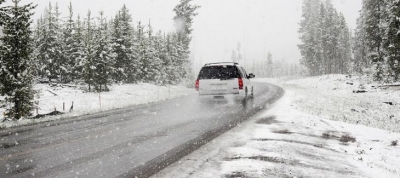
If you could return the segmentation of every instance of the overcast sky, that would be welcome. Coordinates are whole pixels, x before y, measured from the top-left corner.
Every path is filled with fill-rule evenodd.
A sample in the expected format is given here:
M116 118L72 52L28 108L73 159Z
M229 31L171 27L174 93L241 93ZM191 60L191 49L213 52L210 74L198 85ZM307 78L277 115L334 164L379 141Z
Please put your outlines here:
M241 50L245 58L248 65L254 60L262 60L265 56L267 52L271 52L274 60L284 59L288 61L297 63L300 58L300 53L297 47L299 41L297 32L301 18L301 14L302 0L194 0L193 2L201 6L198 11L199 15L195 17L193 26L194 30L192 46L192 53L195 59L195 63L198 67L206 62L229 61L231 56L231 52L236 46L239 41L242 46ZM172 9L178 4L179 0L71 0L75 14L79 14L85 16L89 8L95 16L100 10L104 11L106 16L114 16L117 11L121 8L123 4L126 4L132 15L134 22L141 21L146 24L150 19L152 25L156 30L169 31L174 31L174 28L172 19L174 15ZM361 0L332 0L333 3L337 10L345 15L348 24L351 29L354 29L361 5ZM67 7L70 1L66 0L37 0L33 2L38 4L36 11L35 18L39 18L50 1L54 5L57 1L63 16L67 15ZM31 0L22 0L22 3L32 2ZM8 4L12 0L6 0Z

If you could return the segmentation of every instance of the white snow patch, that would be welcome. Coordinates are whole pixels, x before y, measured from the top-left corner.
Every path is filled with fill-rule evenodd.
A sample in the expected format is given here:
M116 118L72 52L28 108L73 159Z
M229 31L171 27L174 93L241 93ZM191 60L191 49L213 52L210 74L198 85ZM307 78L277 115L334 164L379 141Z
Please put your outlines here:
M55 110L67 113L66 114L38 119L22 119L18 121L6 121L0 124L0 128L6 128L23 125L27 125L35 123L77 116L85 115L105 111L129 107L142 104L157 102L187 95L194 93L194 90L180 85L161 86L145 83L138 84L133 84L113 85L110 87L111 91L99 93L91 93L85 92L77 87L69 87L60 85L56 87L49 86L48 84L38 84L33 87L36 90L40 92L35 95L35 101L39 102L38 113L41 114L45 114ZM0 122L4 118L3 113L5 108L0 108ZM72 112L69 110L74 102ZM33 114L36 115L36 109Z
M295 93L294 102L298 105L300 110L332 120L336 120L356 124L360 124L395 132L400 132L400 85L396 86L383 85L373 82L370 77L364 76L354 76L350 77L343 75L326 75L324 76L314 77L284 82L281 84L286 88L292 89Z

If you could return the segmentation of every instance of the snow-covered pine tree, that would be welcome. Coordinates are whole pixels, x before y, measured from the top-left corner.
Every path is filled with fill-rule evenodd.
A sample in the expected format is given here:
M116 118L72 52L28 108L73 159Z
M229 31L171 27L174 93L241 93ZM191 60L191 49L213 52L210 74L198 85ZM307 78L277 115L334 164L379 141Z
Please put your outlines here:
M190 40L191 42L191 36L190 36L193 30L192 27L193 22L193 18L198 14L195 12L200 6L191 4L192 0L181 0L180 3L172 10L177 14L174 18L175 23L177 30L178 40L182 42L185 50L189 50Z
M112 28L112 38L111 38L113 46L113 51L116 55L115 62L115 66L114 80L118 82L125 82L132 83L137 82L138 66L135 52L132 50L134 49L133 44L133 34L132 19L131 15L125 5L120 10L115 17Z
M147 70L145 58L144 56L146 51L145 44L145 36L144 27L141 23L141 21L139 21L136 26L135 37L134 42L135 40L134 47L135 54L137 54L137 58L138 70L136 73L136 80L142 82L144 79L146 74L146 70Z
M331 2L331 0L326 0L325 3L326 14L325 23L325 27L327 30L327 34L326 32L327 37L325 38L326 42L325 49L323 49L325 54L325 73L327 74L338 73L337 69L338 57L339 52L337 46L338 48L338 39L340 32L340 30L338 26L338 15Z
M318 42L319 40L315 38L317 33L319 17L320 4L321 4L320 0L304 0L302 10L302 19L300 23L300 30L299 28L300 39L302 43L298 45L302 57L300 62L308 68L311 76L319 75L319 62L316 57L317 51L319 45Z
M41 56L40 52L40 48L37 47L40 46L41 42L43 39L43 35L44 29L43 31L44 26L43 23L43 19L42 17L38 19L37 18L36 24L33 31L33 50L32 54L34 70L33 75L37 77L40 76L42 76L41 72L42 68L42 66L40 66L40 56Z
M375 80L382 81L384 78L384 73L383 68L384 62L382 46L383 30L383 26L384 18L383 11L385 11L385 7L381 0L363 0L363 8L365 8L365 39L368 50L368 56L374 65L375 70L374 77Z
M122 34L121 30L120 19L120 13L119 11L113 20L112 19L112 24L111 29L112 27L111 34L111 38L113 51L116 55L116 60L114 65L115 71L114 76L113 74L113 79L118 82L126 81L126 74L124 70L124 62L126 65L126 58L124 58L124 48L126 49L123 44Z
M175 33L172 36L171 42L172 46L171 57L172 62L174 71L173 70L172 84L177 84L183 81L189 77L188 75L190 71L187 70L190 68L190 62L188 61L189 55L188 50L185 50L185 44L183 44L183 42L179 40L179 34Z
M43 52L47 45L42 44L45 43L47 35L47 28L45 20L46 17L42 15L38 20L37 25L35 29L35 35L33 36L34 44L35 44L34 49L33 56L35 60L38 63L34 64L38 67L36 69L37 71L35 72L37 77L45 78L47 76L46 74L46 70L45 55ZM44 11L47 12L47 6Z
M94 78L93 83L96 91L100 92L109 90L108 85L112 84L112 74L114 62L113 59L114 55L113 55L109 37L108 34L108 30L107 23L103 16L105 12L101 11L97 28L95 33L94 44L94 49L93 62L94 66L93 75Z
M332 4L331 0L327 0L323 3L319 0L303 0L303 13L299 31L300 37L302 44L298 45L302 56L301 63L308 68L310 75L316 75L336 73L344 73L350 63L348 62L351 51L350 39L346 31L349 31L347 25L334 8ZM289 73L286 71L282 73Z
M62 24L63 22L61 18L61 14L59 10L58 2L57 1L54 10L54 19L53 17L54 23L54 28L53 28L55 35L55 44L57 44L56 53L56 59L58 68L57 72L58 76L57 77L58 81L65 83L69 81L68 76L70 72L69 68L70 68L69 64L68 59L67 60L64 52L65 52L64 48L66 47L66 41L64 38L63 29Z
M400 38L399 34L400 30L400 0L396 0L391 2L389 6L388 21L388 27L385 32L385 35L383 39L383 47L385 52L385 56L387 59L390 70L388 72L389 76L393 75L393 80L398 81L400 78Z
M138 40L139 44L138 49L139 47L140 64L141 64L140 68L141 70L140 74L141 81L145 82L149 82L152 80L153 74L154 66L153 62L155 49L154 48L152 38L152 29L150 25L149 25L146 33L145 28L146 27L142 26L141 25L139 21L138 28Z
M266 73L266 77L270 77L270 78L274 77L274 70L273 63L272 54L269 52L268 51L267 58L267 71L264 73Z
M161 31L159 31L156 38L156 45L157 57L158 57L160 61L158 75L156 82L156 84L160 85L164 85L167 83L168 77L167 79L168 59L169 61L168 55L167 44L166 39L164 34L163 36Z
M33 108L33 100L34 92L32 88L33 79L32 54L33 49L32 48L33 41L31 37L32 33L30 26L32 22L30 17L34 14L31 11L36 7L31 4L20 6L16 5L20 0L15 0L15 6L11 7L4 7L0 8L1 20L2 23L4 36L2 36L0 40L4 43L0 46L0 82L3 87L0 88L0 94L4 96L7 103L9 103L9 106L6 110L6 117L13 120L18 120L24 117L30 116Z
M83 64L83 59L85 55L83 34L84 32L83 25L80 19L80 15L78 13L77 19L75 23L75 27L72 34L73 39L73 43L71 45L71 58L75 61L70 61L74 64L72 68L72 72L71 76L73 80L79 79L83 79L83 73L82 75L83 68L84 62Z
M339 16L339 28L338 28L340 31L338 39L338 50L337 48L338 54L338 59L337 63L338 69L337 73L344 74L349 72L349 68L352 56L351 49L351 35L344 17L342 13Z
M156 83L159 78L158 74L159 75L158 71L160 70L161 66L161 62L159 56L158 57L157 47L160 42L157 41L157 37L153 35L153 30L151 26L150 22L149 22L146 34L145 43L145 47L144 60L146 64L144 67L148 70L142 71L145 72L144 77L144 81L147 82L151 82Z
M93 91L92 88L95 84L95 74L94 70L96 70L96 65L94 59L94 55L95 51L94 46L94 34L95 36L94 30L93 17L92 19L90 9L87 14L87 18L85 19L84 36L83 41L84 39L84 51L82 61L82 75L83 79L88 86L88 90L89 92Z
M62 60L63 56L62 51L62 44L60 44L59 33L60 31L58 22L57 17L53 11L51 4L49 2L49 6L46 10L44 18L44 26L42 39L38 47L40 52L39 61L40 59L40 64L43 68L42 74L45 75L41 77L47 77L49 80L54 79L58 79L60 72L60 64Z
M316 65L318 65L317 69L317 73L320 75L322 74L326 74L326 66L328 59L327 61L326 52L327 50L329 33L327 32L329 28L327 18L327 11L324 5L320 3L320 7L318 21L316 32L316 36L315 36L317 44L315 51L316 51L315 59L316 61Z
M75 64L76 58L77 57L73 54L76 52L76 47L74 46L75 42L74 33L75 26L75 22L73 18L73 13L72 4L71 1L68 7L69 13L69 14L66 21L63 25L63 34L62 38L63 42L63 52L64 60L61 65L62 81L66 83L74 80L73 69Z
M183 60L180 65L183 65L183 69L182 74L184 74L178 77L180 78L184 78L189 81L193 78L194 78L192 70L192 63L189 59L190 50L189 50L191 39L192 39L191 34L193 30L192 27L193 22L193 18L198 14L195 12L200 6L191 4L192 0L181 0L180 3L172 10L177 14L174 18L175 25L177 29L177 40L180 47L181 48L178 48L180 52L179 52L181 60Z
M357 20L357 26L354 33L353 44L354 64L354 68L355 72L362 73L364 68L369 68L371 65L371 63L368 56L367 55L368 51L366 46L365 35L365 18L366 8L365 10L364 6L360 12L360 16Z
M166 37L166 48L167 52L165 62L164 62L166 66L165 68L167 76L167 79L166 84L174 84L177 79L177 68L176 63L177 51L173 41L173 35L172 33L168 33Z

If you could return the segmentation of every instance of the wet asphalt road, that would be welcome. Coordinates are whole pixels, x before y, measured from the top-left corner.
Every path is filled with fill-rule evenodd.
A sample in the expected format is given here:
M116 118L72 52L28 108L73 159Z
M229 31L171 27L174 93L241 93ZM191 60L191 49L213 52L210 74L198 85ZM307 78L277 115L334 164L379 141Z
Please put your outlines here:
M284 91L279 87L265 83L255 83L255 95L253 100L249 100L246 104L237 104L223 100L198 103L197 95L192 95L159 103L152 104L80 117L62 121L57 121L5 130L0 130L0 177L132 177L148 177L185 156L219 135L243 121L277 100L283 95Z

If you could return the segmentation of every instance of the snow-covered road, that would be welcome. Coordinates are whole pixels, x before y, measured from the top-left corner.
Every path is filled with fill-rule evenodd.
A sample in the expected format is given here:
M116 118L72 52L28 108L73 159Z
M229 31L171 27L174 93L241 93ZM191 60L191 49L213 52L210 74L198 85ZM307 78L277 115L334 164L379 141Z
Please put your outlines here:
M256 84L254 108L247 108L247 113L241 105L225 102L199 104L195 94L163 102L146 105L136 106L132 108L106 112L94 115L86 116L68 120L62 120L34 125L8 129L0 131L0 177L117 177L147 177L188 154L237 124L253 115L281 97L283 91L280 87L264 83Z
M212 141L154 176L155 178L168 177L180 178L187 177L199 178L208 177L302 177L400 177L400 147L391 144L396 140L400 140L400 134L361 125L354 125L342 122L325 119L318 115L306 113L300 110L299 102L294 102L297 97L297 88L285 87L286 95L269 109L260 113ZM319 96L315 92L314 97Z

